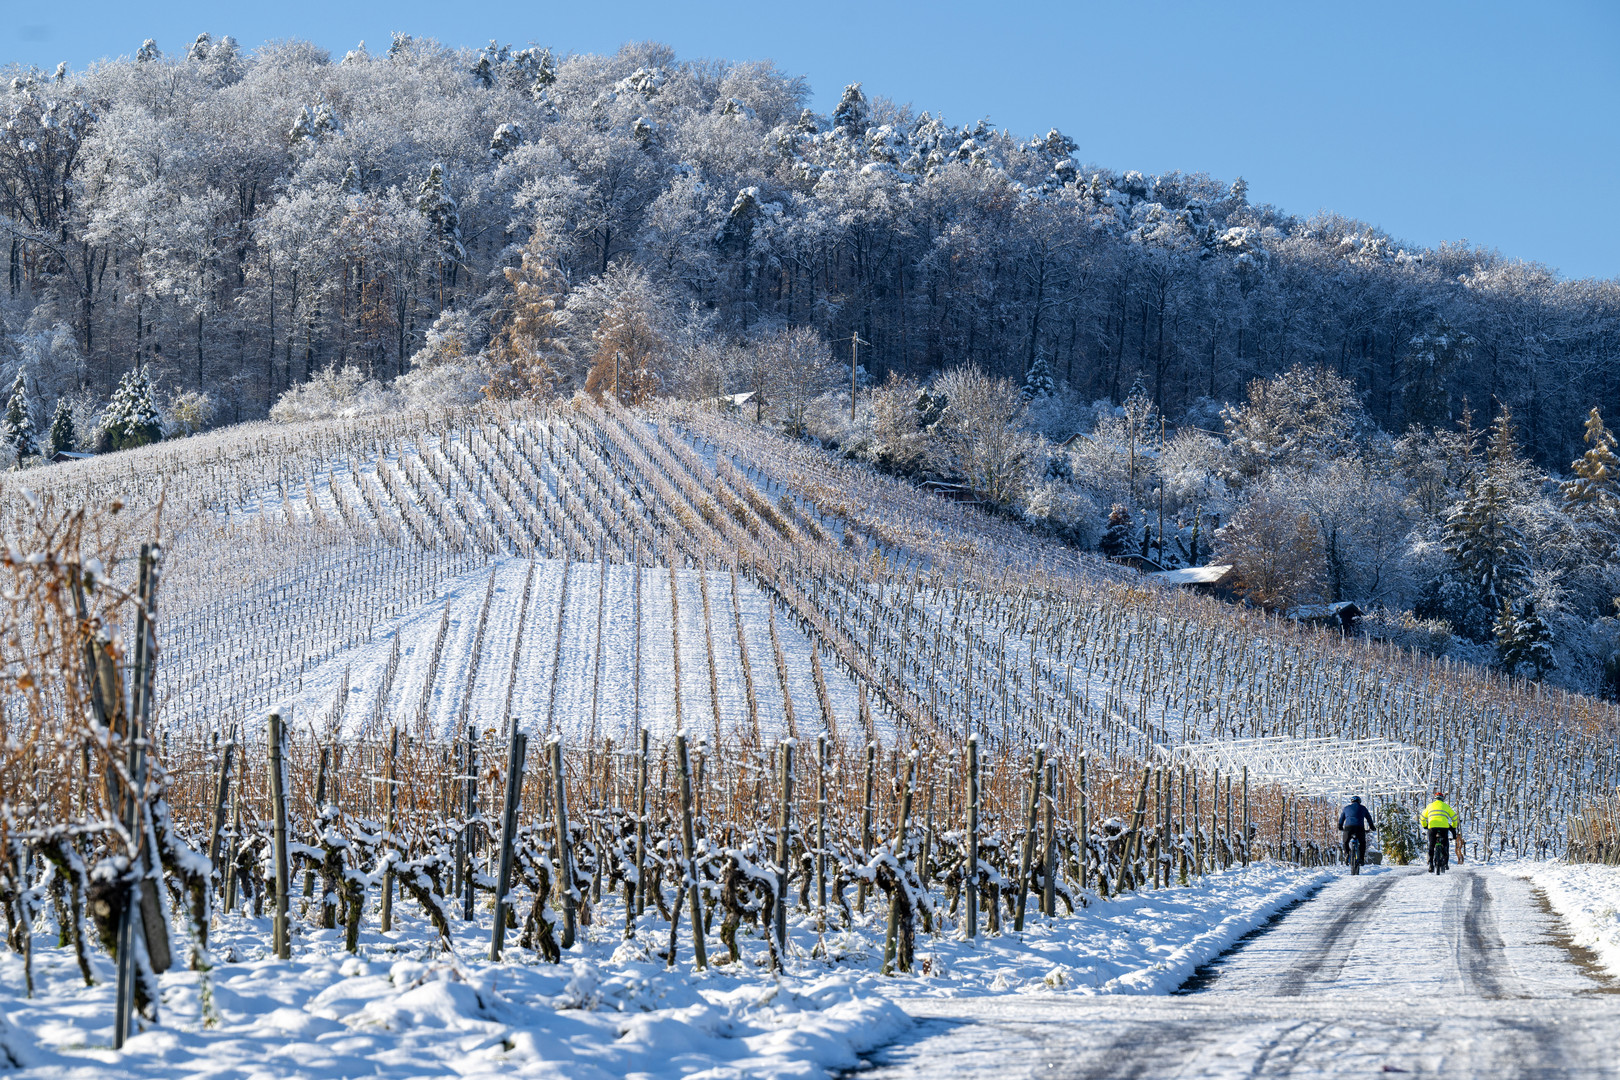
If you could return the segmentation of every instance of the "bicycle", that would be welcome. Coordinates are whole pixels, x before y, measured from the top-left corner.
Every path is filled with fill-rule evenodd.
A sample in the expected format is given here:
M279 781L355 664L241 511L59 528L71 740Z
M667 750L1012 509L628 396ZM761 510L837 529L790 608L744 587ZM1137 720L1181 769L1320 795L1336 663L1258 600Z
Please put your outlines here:
M1429 859L1429 868L1431 872L1438 874L1446 873L1450 866L1450 836L1442 836L1437 843L1432 846Z
M1353 876L1359 876L1365 861L1365 853L1366 842L1365 837L1360 835L1348 838L1348 859L1350 866L1350 871Z

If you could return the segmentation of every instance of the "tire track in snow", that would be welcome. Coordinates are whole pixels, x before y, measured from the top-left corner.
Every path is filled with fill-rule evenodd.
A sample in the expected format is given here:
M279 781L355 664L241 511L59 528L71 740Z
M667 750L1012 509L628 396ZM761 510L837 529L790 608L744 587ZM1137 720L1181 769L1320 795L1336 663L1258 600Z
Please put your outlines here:
M1296 997L1305 993L1309 982L1330 969L1326 982L1334 982L1349 957L1368 920L1369 913L1383 904L1386 895L1399 879L1392 875L1375 879L1363 895L1349 902L1325 929L1317 950L1282 976L1282 984L1277 992L1279 996Z

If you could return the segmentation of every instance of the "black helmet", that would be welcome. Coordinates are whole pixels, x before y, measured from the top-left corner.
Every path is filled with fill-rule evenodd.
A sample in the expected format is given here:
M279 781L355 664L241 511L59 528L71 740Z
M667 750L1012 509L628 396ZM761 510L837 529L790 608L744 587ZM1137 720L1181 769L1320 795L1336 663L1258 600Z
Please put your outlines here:
M1349 801L1353 804L1358 804L1362 801L1359 795L1352 795Z

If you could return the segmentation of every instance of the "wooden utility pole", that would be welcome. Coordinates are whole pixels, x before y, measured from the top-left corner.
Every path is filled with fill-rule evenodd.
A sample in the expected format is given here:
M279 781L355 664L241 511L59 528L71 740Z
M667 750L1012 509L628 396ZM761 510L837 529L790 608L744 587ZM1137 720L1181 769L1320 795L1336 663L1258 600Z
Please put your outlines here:
M858 359L858 347L863 344L870 346L870 342L865 341L859 337L858 331L851 331L851 377L850 386L851 390L850 415L850 420L854 422L856 411Z

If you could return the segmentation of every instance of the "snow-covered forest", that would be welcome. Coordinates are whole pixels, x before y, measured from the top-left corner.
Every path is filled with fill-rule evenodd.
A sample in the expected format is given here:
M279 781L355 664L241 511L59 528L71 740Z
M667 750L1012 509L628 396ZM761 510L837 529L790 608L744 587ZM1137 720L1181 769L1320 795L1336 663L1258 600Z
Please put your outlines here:
M206 35L73 71L7 71L0 159L0 220L8 241L3 376L26 364L46 409L63 392L108 396L124 370L144 362L167 388L208 392L226 421L264 416L279 394L335 363L384 379L408 373L422 349L481 351L510 301L522 250L535 243L558 268L573 314L596 310L635 280L666 314L672 352L688 358L702 341L742 341L784 325L812 325L846 357L851 333L863 338L862 367L920 377L961 362L1020 379L1038 356L1078 400L1122 400L1138 380L1169 415L1241 397L1248 380L1302 364L1325 364L1354 383L1371 418L1388 431L1454 422L1466 397L1482 413L1496 400L1513 409L1532 460L1560 467L1578 447L1587 408L1620 409L1612 358L1620 338L1620 287L1609 281L1561 281L1553 271L1473 249L1416 250L1364 223L1326 214L1308 219L1249 202L1244 183L1196 175L1148 175L1086 163L1084 144L1055 130L1035 137L866 96L853 85L830 116L807 111L808 86L769 64L682 60L660 44L628 45L614 56L568 55L536 47L460 51L404 36L339 56L292 41L250 52ZM590 353L577 348L556 377L582 382Z
M753 393L745 413L893 473L946 484L1080 546L1167 566L1233 563L1245 598L1276 611L1354 600L1381 636L1587 691L1620 694L1617 466L1608 422L1620 412L1620 283L1574 280L1476 248L1415 249L1362 222L1250 204L1243 180L1123 171L1084 162L1084 146L1055 130L1030 139L846 90L830 116L812 112L806 83L765 63L681 60L660 44L628 45L612 56L566 54L532 46L460 51L406 36L338 58L299 41L248 52L210 35L71 72L9 71L0 179L8 273L0 320L8 453L109 450L268 414L284 421L515 398L615 393L626 403Z

